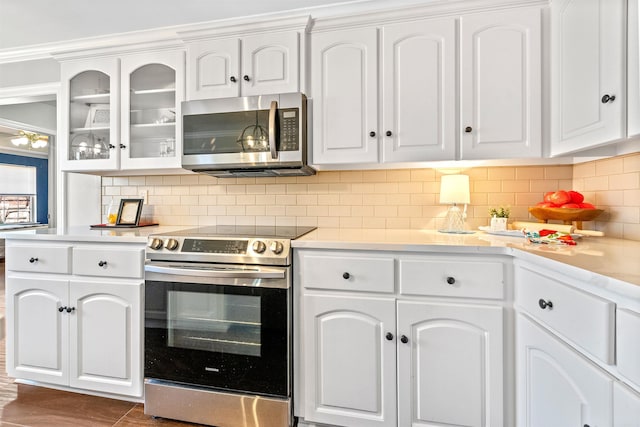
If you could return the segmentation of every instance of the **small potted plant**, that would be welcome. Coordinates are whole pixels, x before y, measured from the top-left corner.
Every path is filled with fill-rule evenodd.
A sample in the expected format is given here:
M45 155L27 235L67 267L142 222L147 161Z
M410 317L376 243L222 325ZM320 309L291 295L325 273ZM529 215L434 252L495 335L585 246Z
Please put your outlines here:
M490 219L490 227L491 231L505 231L507 228L507 224L510 213L510 208L501 207L497 208L489 208Z

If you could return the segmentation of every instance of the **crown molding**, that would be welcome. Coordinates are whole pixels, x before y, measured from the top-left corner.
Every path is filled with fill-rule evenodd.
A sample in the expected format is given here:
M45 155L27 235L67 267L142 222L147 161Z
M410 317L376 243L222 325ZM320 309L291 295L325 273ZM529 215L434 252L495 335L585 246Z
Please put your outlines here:
M40 102L56 100L60 90L61 85L59 81L58 82L50 83L0 88L0 105L18 104L32 102Z

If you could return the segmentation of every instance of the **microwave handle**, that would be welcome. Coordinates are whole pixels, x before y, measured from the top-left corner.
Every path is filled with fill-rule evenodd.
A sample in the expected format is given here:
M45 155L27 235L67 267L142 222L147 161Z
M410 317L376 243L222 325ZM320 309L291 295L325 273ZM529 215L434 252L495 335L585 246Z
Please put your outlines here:
M268 128L269 136L269 143L271 155L272 159L277 159L278 156L276 144L276 119L277 109L278 105L276 100L272 101L271 102L269 114L269 130Z

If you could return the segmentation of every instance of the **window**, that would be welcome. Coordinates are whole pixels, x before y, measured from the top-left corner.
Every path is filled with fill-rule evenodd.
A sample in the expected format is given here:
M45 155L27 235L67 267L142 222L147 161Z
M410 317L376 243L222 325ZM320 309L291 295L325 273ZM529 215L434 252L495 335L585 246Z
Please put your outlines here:
M31 166L21 166L4 164L0 164L0 224L6 223L11 224L36 222L35 220L36 168Z

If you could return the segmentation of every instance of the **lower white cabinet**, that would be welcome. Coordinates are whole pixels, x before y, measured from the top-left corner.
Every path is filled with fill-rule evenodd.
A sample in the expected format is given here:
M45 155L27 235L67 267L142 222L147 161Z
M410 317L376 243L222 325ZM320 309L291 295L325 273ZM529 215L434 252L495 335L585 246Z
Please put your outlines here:
M578 354L541 327L535 324L524 315L518 315L516 319L517 355L516 377L518 378L517 387L517 427L603 427L611 425L612 415L611 393L614 382L613 378Z
M640 394L636 393L626 386L618 382L614 384L613 391L614 419L613 426L616 427L640 427Z

